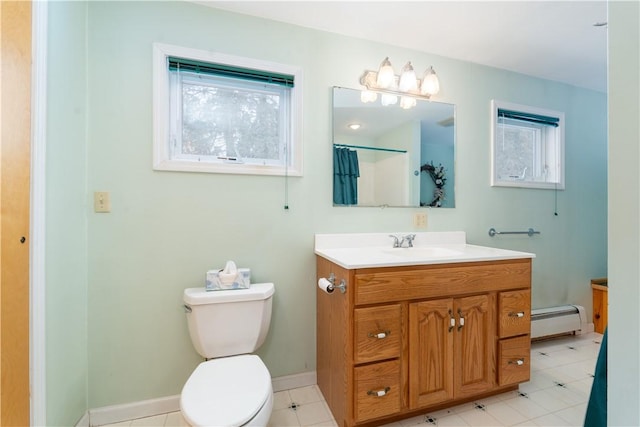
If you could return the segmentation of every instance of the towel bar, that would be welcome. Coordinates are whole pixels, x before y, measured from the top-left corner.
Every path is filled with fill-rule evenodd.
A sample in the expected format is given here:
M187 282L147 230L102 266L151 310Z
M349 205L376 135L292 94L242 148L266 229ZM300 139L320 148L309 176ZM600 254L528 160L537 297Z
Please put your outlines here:
M514 234L526 234L530 237L531 237L535 234L540 234L540 231L536 231L532 228L530 228L526 231L501 231L503 232L498 231L497 232L495 228L490 228L488 233L490 237L494 237L495 235Z

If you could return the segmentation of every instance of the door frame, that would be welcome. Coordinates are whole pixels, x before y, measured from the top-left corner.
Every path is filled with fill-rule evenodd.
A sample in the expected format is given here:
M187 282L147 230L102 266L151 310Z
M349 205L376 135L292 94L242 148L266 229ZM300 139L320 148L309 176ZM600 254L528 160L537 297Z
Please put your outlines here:
M43 1L32 1L32 56L31 133L31 174L30 205L31 212L30 233L31 238L30 251L30 351L31 425L46 425L46 358L45 321L46 309L45 264L45 218L46 172L45 162L46 154L47 113L47 41L48 19L48 0Z

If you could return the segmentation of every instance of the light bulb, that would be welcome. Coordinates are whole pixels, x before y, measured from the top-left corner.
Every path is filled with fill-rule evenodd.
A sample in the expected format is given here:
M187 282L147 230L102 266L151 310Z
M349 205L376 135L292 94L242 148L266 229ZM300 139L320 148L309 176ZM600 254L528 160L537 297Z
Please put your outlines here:
M401 73L398 87L400 91L404 92L408 92L417 90L417 79L416 74L410 62L408 62L403 68Z
M416 106L416 99L412 97L402 96L400 100L400 107L404 109L408 109L412 108Z
M435 72L431 66L425 73L422 83L421 88L421 94L424 95L430 96L434 95L438 93L440 88L439 84L439 80Z
M398 102L397 97L398 96L387 94L382 94L381 99L381 104L384 106L393 105L397 103Z
M394 82L395 78L395 74L388 57L386 57L381 64L377 75L377 79L376 83L379 88L388 88L392 86Z
M377 100L377 93L372 91L367 90L363 90L362 92L361 90L361 102L365 103L374 102Z

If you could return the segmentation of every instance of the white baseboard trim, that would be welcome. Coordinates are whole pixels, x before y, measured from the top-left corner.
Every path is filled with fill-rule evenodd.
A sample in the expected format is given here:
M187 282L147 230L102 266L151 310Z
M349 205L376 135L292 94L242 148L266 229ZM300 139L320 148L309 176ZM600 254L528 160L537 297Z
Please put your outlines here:
M83 415L78 421L75 425L77 427L90 427L90 420L89 413L88 411L83 414Z
M76 427L92 427L116 423L128 420L153 416L178 411L180 410L180 395L175 395L166 397L135 402L92 409L85 414L76 425ZM314 385L317 383L317 376L315 371L308 372L278 377L272 379L272 385L274 392Z
M314 385L317 384L317 376L316 371L311 371L302 373L290 375L274 378L272 380L272 385L274 392L277 392L290 389Z
M104 407L89 410L90 422L91 427L117 423L123 421L153 416L173 412L180 411L180 395L175 395L166 397Z

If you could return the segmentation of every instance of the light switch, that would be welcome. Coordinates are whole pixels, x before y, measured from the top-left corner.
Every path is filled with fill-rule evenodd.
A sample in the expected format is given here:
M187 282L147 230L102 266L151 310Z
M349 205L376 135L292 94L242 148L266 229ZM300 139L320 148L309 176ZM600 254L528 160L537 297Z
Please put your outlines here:
M94 192L94 211L97 213L108 213L111 211L110 194L109 192Z
M418 213L414 213L414 219L413 217L414 227L423 229L427 228L427 216L426 212L422 212Z

